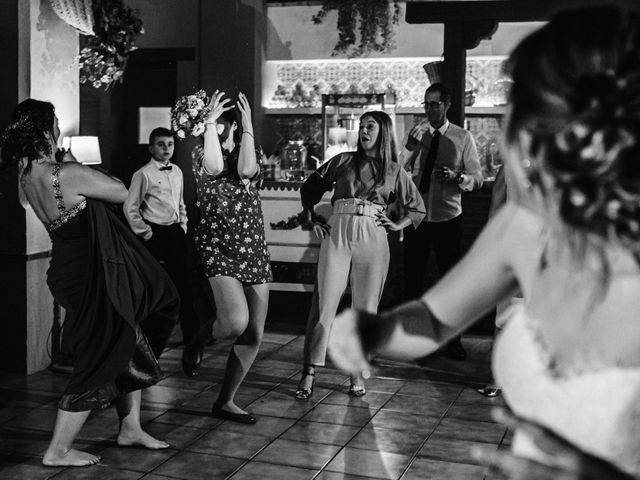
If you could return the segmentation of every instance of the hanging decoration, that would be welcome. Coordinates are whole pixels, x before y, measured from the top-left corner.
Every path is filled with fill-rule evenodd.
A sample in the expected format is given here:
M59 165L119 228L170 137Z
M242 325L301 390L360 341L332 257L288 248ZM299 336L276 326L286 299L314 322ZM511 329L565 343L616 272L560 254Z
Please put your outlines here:
M55 12L66 22L78 30L81 34L86 35L78 60L80 83L88 83L95 88L105 87L107 89L122 79L126 66L129 53L137 48L135 44L136 38L144 32L141 20L138 16L138 12L125 5L122 0L50 0Z
M373 52L383 52L395 49L394 34L394 25L398 24L400 9L398 0L355 0L351 1L337 0L325 0L320 10L311 18L315 24L323 23L329 11L337 9L338 17L337 24L339 35L338 43L334 47L332 55L345 55L350 58L360 56L365 56ZM356 41L359 33L359 43Z
M92 0L50 0L51 5L56 14L66 23L73 27L84 35L93 35L93 21Z

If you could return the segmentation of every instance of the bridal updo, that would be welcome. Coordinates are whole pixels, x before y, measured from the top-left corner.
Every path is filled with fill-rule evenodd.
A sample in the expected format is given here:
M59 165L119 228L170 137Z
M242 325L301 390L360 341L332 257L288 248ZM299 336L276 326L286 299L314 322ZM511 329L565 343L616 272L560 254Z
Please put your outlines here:
M1 155L1 165L4 169L15 165L23 158L27 161L25 173L29 171L32 161L42 157L51 155L51 142L47 134L53 135L55 116L54 106L50 103L32 99L27 99L19 104L12 113L12 122L4 131L0 141Z
M506 63L514 83L510 92L511 112L506 126L505 137L508 146L520 145L522 132L527 133L531 141L523 154L526 158L530 182L540 188L547 199L553 201L562 222L580 232L588 232L605 239L615 238L636 252L640 252L640 17L637 12L618 7L596 7L560 13L551 22L522 41Z

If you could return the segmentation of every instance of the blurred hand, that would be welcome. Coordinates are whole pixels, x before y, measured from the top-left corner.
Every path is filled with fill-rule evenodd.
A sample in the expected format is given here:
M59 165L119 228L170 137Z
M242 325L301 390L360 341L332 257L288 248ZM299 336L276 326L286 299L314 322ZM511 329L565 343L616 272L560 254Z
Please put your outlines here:
M332 326L328 346L328 352L334 364L340 369L350 374L357 375L361 375L365 378L369 378L370 365L365 354L362 349L362 343L357 329L358 311L351 309L346 309L336 317Z
M441 166L443 167L438 167L435 171L436 178L441 181L445 182L450 181L452 182L456 180L457 174L452 170L445 166Z
M241 115L241 119L242 127L243 131L247 131L253 134L253 130L251 116L251 109L248 100L244 94L241 91L238 95L238 101L236 104Z
M387 215L383 212L376 215L376 224L383 227L389 231L398 231L402 229L398 224L389 219Z
M72 153L70 149L59 148L56 153L55 157L58 162L62 162L64 163L69 162L73 162L80 163L77 159Z
M519 457L511 452L503 451L497 451L493 448L484 447L474 448L472 454L476 459L499 473L504 479L513 480L634 480L631 476L621 472L615 467L605 461L587 454L549 430L526 420L516 417L502 409L494 409L493 414L494 419L506 425L513 430L520 430L525 432L539 449L552 459L552 465L546 465L530 459Z
M228 105L231 100L227 98L223 99L225 93L220 91L216 90L212 96L208 105L211 109L209 114L205 119L205 123L215 123L222 113L229 110L233 109L235 107L232 105Z
M313 225L313 230L317 237L323 240L329 236L331 227L326 223L318 222L314 222Z

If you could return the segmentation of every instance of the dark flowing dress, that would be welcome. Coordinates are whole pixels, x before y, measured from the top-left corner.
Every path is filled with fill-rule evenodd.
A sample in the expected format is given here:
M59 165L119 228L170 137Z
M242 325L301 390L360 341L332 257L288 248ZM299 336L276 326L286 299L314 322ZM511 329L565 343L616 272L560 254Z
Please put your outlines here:
M65 208L58 178L61 165L57 164L52 169L52 181L60 216L46 226L52 241L51 263L47 274L47 283L54 297L67 311L63 334L64 348L73 354L74 371L59 405L60 410L81 411L107 407L118 396L155 384L162 375L154 351L161 351L162 345L150 345L140 327L141 322L161 321L173 325L177 321L179 298L175 288L162 268L104 202L91 199L84 200L69 209Z
M256 153L258 161L259 171L253 179L241 179L237 172L239 145L231 152L223 151L224 168L220 174L215 176L207 174L203 165L203 148L197 145L193 152L193 166L197 187L197 204L202 214L202 218L196 229L196 245L204 266L207 277L226 276L235 278L244 284L256 284L267 283L272 280L269 255L266 243L261 201L257 185L261 179L262 171L260 163L262 152L258 148Z

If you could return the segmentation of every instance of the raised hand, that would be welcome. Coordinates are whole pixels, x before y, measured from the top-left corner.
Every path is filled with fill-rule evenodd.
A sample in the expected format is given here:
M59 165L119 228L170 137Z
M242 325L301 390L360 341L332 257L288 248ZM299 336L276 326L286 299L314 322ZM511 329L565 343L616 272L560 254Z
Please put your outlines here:
M406 148L413 151L426 131L428 131L428 122L421 122L410 130L407 141Z
M212 96L208 105L210 109L209 113L205 119L205 123L215 123L220 116L221 116L223 112L233 109L235 105L229 105L230 99L228 98L223 98L226 93L216 90Z
M242 126L243 131L253 133L253 129L251 115L251 109L248 100L244 94L241 91L238 95L238 100L236 104L240 113Z

